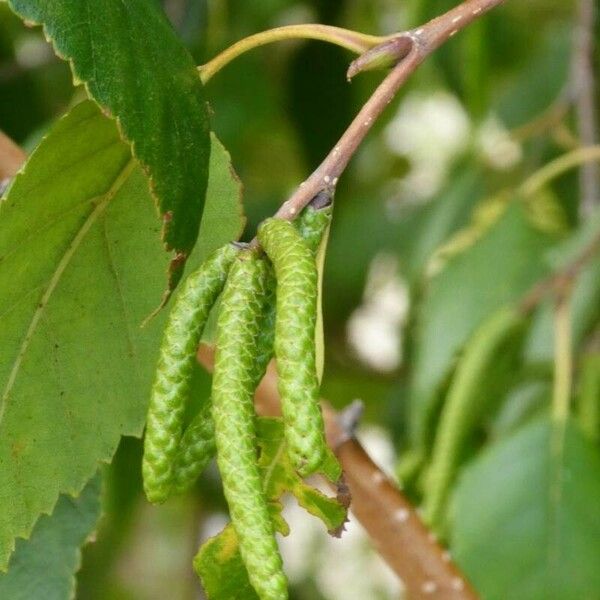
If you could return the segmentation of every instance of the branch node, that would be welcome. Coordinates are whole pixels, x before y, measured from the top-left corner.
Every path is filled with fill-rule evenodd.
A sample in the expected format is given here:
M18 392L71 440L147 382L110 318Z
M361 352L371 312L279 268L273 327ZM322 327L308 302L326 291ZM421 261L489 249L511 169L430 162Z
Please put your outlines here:
M364 412L364 403L358 399L351 403L342 411L338 414L338 424L343 433L342 434L339 440L339 445L355 437L356 430Z
M347 77L348 81L358 74L365 71L382 69L394 67L409 54L415 42L414 37L409 33L402 33L386 41L365 52L350 64L347 73Z

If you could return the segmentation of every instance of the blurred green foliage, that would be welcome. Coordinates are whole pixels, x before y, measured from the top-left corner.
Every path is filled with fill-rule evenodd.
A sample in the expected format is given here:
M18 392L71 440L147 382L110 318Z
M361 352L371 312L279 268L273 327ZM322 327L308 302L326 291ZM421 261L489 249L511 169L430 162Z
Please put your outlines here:
M324 299L326 354L323 395L340 408L358 396L366 402L365 422L379 425L394 442L406 491L416 503L422 502L432 443L457 361L479 326L499 308L517 300L535 283L571 255L584 223L597 235L599 219L580 219L578 173L572 170L551 182L537 199L527 202L515 191L528 175L579 144L571 73L577 4L574 0L510 1L447 43L415 75L378 123L339 184L325 270ZM481 406L460 462L456 485L447 508L447 542L484 597L534 600L600 598L594 560L600 551L598 495L598 386L579 381L597 381L600 328L600 262L597 255L583 270L572 303L574 330L573 414L583 406L581 419L569 421L563 455L556 458L548 441L554 354L552 301L533 313L529 328L497 361L481 388ZM316 166L382 77L372 72L345 82L349 54L316 42L287 42L242 56L213 78L206 90L212 109L212 126L225 145L244 184L244 207L248 217L246 238ZM77 597L92 600L192 599L201 593L191 565L201 535L217 533L226 509L214 470L203 475L192 495L149 509L141 495L139 440L124 438L111 466L105 468L104 512L96 543L86 546ZM415 26L456 4L455 0L261 0L163 0L164 8L197 62L202 63L246 35L287 23L322 22L380 35ZM0 3L0 128L27 148L81 96L72 86L69 68L52 54L39 29L29 29ZM337 600L323 587L317 566L294 579L293 598ZM384 330L400 351L392 367L382 367L374 348L384 343L370 333ZM550 505L555 469L564 470L563 501ZM546 551L553 540L559 557L570 556L554 574ZM198 393L208 393L209 377L199 372ZM547 592L558 576L564 586ZM417 112L405 112L412 101ZM532 579L522 576L526 564Z

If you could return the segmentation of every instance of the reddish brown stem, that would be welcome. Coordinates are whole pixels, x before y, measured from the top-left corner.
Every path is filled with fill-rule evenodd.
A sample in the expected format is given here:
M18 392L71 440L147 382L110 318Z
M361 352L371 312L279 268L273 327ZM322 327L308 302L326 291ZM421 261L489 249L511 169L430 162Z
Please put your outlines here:
M473 600L478 597L463 575L452 562L448 553L437 542L413 507L392 481L387 478L355 439L350 439L339 447L336 452L344 469L346 479L352 498L352 511L369 535L379 553L405 584L408 597L412 599L429 598L455 600Z
M398 55L401 59L379 86L360 111L336 145L322 163L311 175L280 208L274 216L292 221L310 201L323 189L334 190L339 178L359 146L385 108L394 98L407 79L429 55L452 36L491 9L503 3L505 0L467 0L443 15L418 28L398 34L395 38L401 50ZM358 70L351 65L349 75L355 74ZM377 52L378 46L368 52ZM389 46L390 39L383 43Z
M351 509L357 519L367 531L376 549L405 584L409 599L476 600L477 595L464 576L452 562L449 555L439 544L423 523L415 509L398 488L371 459L353 435L342 426L339 416L325 401L322 405L326 424L327 441L338 456L343 468L352 499ZM256 406L258 414L271 416L280 414L280 408L276 370L272 362L256 393ZM213 349L202 345L197 356L199 361L208 371L212 370L214 355Z
M14 176L25 161L26 155L22 149L10 138L0 130L0 181Z

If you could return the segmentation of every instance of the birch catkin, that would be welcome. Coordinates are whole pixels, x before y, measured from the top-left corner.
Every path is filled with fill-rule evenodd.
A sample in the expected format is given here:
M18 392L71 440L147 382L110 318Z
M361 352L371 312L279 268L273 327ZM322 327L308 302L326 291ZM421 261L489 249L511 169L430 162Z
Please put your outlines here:
M234 245L228 244L212 254L197 271L187 278L169 316L162 342L148 413L144 445L144 454L142 468L146 495L151 502L164 502L170 494L173 481L173 468L179 449L179 445L182 434L185 407L188 398L192 371L196 358L196 350L211 309L226 281L229 269L239 251Z
M255 350L266 299L267 263L257 257L255 252L249 250L240 254L232 268L222 297L217 326L217 341L212 393L212 409L217 450L217 462L222 476L224 493L230 509L231 520L239 541L241 555L248 572L250 581L261 600L283 600L287 598L287 585L274 535L274 528L263 492L261 476L257 460L257 448L253 399L256 385Z
M319 404L319 393L315 359L315 330L317 306L318 282L317 269L312 251L291 223L278 219L268 219L259 226L258 239L274 267L277 281L276 300L275 353L279 378L278 383L282 406L288 454L298 473L304 477L317 471L327 454L322 413Z

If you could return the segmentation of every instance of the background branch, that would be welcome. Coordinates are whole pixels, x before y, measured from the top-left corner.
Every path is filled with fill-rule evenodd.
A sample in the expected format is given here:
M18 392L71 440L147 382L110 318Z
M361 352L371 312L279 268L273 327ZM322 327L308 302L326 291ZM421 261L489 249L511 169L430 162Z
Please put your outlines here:
M526 293L519 304L519 308L523 313L527 314L536 308L548 295L553 293L560 297L571 288L577 278L584 267L592 261L600 251L600 230L579 253L575 257L575 258L562 268L536 284Z
M368 533L376 549L401 579L407 590L408 598L415 599L476 600L478 596L444 550L425 526L416 510L398 488L374 462L348 429L342 423L341 415L324 402L323 407L328 443L336 453L342 465L352 498L351 510ZM256 407L259 414L267 416L280 415L280 408L276 370L272 361L268 370L256 393ZM198 353L198 360L207 370L212 371L215 350L202 344Z
M0 130L0 182L5 179L13 177L18 171L26 159L26 155L22 149L10 138Z
M575 36L575 48L573 58L573 72L574 96L580 142L582 146L591 146L598 143L598 137L595 96L594 53L595 46L594 39L594 30L596 15L595 0L579 0L579 13ZM581 196L580 213L581 217L589 216L600 201L600 167L596 163L583 164L580 170L580 180Z

